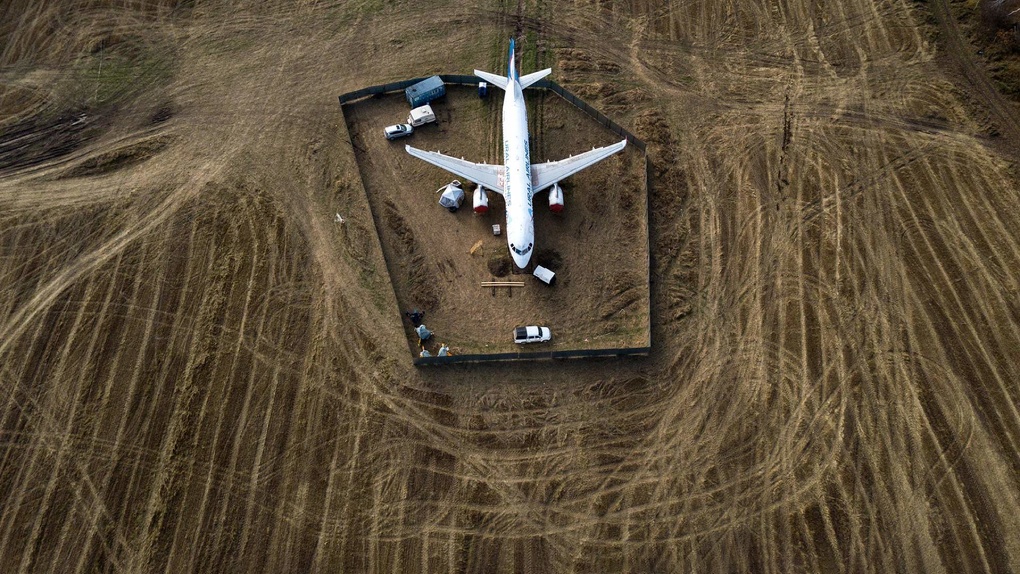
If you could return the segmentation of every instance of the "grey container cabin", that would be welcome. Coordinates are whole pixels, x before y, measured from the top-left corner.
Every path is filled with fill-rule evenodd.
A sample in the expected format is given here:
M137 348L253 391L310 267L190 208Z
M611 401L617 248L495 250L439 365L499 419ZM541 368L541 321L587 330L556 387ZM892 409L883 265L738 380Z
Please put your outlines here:
M440 76L436 75L425 79L405 89L405 94L408 101L412 108L416 108L430 102L435 99L445 95L445 86Z

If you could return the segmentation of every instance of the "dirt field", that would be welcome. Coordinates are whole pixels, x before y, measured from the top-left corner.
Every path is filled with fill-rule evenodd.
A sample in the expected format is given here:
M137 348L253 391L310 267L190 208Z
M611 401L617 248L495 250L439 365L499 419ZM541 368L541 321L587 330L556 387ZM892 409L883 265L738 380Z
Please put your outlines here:
M550 0L513 3L271 2L15 2L0 11L0 386L0 570L7 572L601 572L1007 572L1020 570L1020 311L1019 112L990 86L944 0L597 2ZM414 369L384 263L335 96L368 85L438 72L501 69L509 35L518 35L526 69L553 66L553 78L648 142L652 168L653 354L646 359Z
M490 192L490 211L484 215L472 214L472 187L465 183L466 203L454 216L440 206L433 190L452 180L453 176L405 153L405 144L482 162L500 163L500 93L481 101L473 88L450 85L444 98L433 103L438 123L419 127L412 136L391 143L381 136L381 127L405 120L409 107L402 93L362 100L346 106L345 118L400 309L424 309L427 326L437 334L427 345L434 354L445 341L456 355L470 354L648 347L648 238L644 152L633 146L564 182L566 210L557 215L549 212L547 194L535 195L536 263L557 272L556 284L550 288L527 274L513 274L505 236L492 236L493 223L505 228L505 208L501 196ZM539 91L528 95L536 162L560 159L622 139L555 94ZM515 346L510 336L515 325L542 324L553 329L553 341L533 348ZM483 281L524 282L514 293L479 287ZM409 345L417 356L419 340L405 321Z

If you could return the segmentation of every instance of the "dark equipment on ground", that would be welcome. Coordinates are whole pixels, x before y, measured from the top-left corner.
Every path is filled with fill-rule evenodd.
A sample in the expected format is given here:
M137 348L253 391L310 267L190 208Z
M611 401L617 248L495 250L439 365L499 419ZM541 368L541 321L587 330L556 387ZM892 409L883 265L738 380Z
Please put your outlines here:
M424 311L417 309L415 309L412 311L405 312L405 316L407 316L411 323L413 327L417 328L421 325L425 315Z

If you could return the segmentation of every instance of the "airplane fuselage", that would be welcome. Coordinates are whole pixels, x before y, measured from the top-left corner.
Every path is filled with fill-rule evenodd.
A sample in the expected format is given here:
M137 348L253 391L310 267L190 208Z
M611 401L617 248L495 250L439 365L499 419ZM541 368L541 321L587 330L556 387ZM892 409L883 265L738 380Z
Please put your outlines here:
M503 193L505 202L507 240L511 255L517 268L527 268L534 250L534 230L532 184L529 139L526 108L521 85L514 77L505 92L502 114L503 125L504 183Z
M436 151L425 151L406 145L407 153L484 187L503 195L506 212L506 237L509 250L515 266L520 269L527 269L535 250L533 192L548 189L557 189L558 182L623 149L626 144L626 139L612 145L598 148L558 161L549 161L533 166L530 159L528 124L523 90L535 84L551 72L549 68L520 77L516 70L514 40L511 38L508 56L507 76L501 76L478 70L473 71L477 77L504 90L502 115L503 165L470 162L462 158L455 158ZM562 195L558 195L557 205L562 207Z

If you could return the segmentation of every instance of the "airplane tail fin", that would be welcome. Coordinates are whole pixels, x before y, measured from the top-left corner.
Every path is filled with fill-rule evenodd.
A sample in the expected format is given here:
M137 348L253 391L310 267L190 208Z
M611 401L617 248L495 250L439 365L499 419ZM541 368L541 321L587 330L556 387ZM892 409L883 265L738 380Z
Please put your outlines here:
M507 76L502 76L478 70L474 70L474 75L493 85L497 86L505 91L513 80L518 79L519 75L516 69L515 58L515 41L511 37L508 55Z
M509 52L508 57L508 62L507 79L519 79L519 73L516 69L515 52L515 42L513 38L510 38Z

